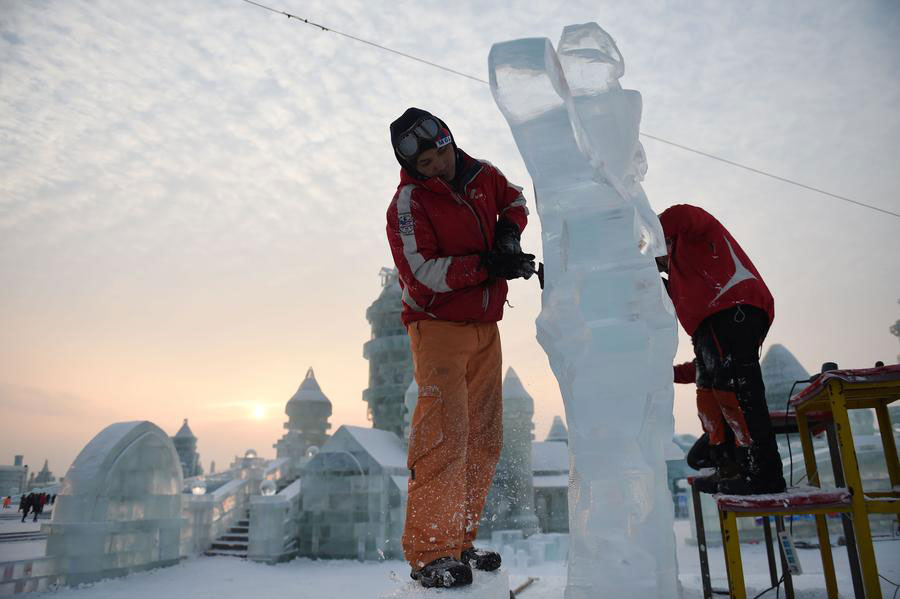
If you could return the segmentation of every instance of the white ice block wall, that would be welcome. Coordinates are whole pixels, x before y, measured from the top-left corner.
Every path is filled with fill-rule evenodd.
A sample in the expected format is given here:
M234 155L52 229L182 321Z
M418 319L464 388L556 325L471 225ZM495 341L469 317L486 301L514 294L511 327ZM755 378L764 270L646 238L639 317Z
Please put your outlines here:
M215 539L226 532L243 515L255 487L258 493L258 476L253 478L236 478L219 487L211 493L202 495L183 495L183 503L186 526L182 533L182 555L199 554L209 550ZM251 476L253 469L262 472L262 468L247 468L236 474Z
M248 557L253 560L273 563L289 559L297 554L298 522L300 507L301 480L298 479L274 496L255 496L250 499L250 523Z
M670 599L678 596L673 525L673 506L667 486L663 444L670 443L674 432L672 366L678 339L674 310L657 273L654 256L666 253L659 223L640 186L647 164L637 137L641 111L640 95L618 85L625 66L612 39L595 23L566 27L557 53L547 38L522 39L493 45L489 59L491 86L497 104L507 120L534 183L537 209L541 221L545 282L536 333L560 386L569 425L570 479L569 499L570 545L566 599L584 599L603 596Z

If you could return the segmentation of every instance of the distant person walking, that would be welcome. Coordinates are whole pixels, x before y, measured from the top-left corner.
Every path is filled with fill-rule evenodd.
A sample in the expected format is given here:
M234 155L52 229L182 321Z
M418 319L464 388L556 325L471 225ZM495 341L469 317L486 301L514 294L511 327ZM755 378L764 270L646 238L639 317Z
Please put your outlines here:
M11 505L12 499L11 501L11 496L8 496L4 498L3 503L3 509L8 509Z
M21 522L24 522L29 512L31 506L30 495L23 493L20 497L19 511L22 511L22 517Z
M42 513L43 509L43 493L39 494L34 494L32 498L32 504L33 522L37 522L38 516Z

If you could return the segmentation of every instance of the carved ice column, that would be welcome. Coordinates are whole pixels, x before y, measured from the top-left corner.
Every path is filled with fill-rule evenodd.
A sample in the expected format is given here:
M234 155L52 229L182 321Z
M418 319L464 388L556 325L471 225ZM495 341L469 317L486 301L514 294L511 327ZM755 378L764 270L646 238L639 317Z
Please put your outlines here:
M659 224L638 183L647 169L637 137L640 117L640 95L617 85L624 67L615 45L596 24L565 28L559 56L546 38L525 39L493 45L489 59L492 92L510 127L534 183L541 225L546 278L536 333L560 385L569 425L570 478L569 501L570 535L569 576L565 599L611 596L670 599L678 596L671 498L667 489L663 446L672 440L672 363L677 343L675 313L659 279L653 254L664 253ZM566 76L573 79L573 94Z

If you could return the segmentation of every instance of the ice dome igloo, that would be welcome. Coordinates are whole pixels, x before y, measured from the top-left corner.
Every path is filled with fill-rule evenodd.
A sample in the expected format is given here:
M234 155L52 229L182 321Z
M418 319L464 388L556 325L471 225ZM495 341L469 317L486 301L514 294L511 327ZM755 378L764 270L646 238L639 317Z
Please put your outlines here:
M96 435L81 451L67 473L54 507L51 523L47 526L48 534L46 556L56 562L56 571L64 573L66 585L80 584L114 576L124 575L133 571L171 565L179 560L182 522L182 476L179 458L171 439L161 428L148 421L132 421L112 424Z

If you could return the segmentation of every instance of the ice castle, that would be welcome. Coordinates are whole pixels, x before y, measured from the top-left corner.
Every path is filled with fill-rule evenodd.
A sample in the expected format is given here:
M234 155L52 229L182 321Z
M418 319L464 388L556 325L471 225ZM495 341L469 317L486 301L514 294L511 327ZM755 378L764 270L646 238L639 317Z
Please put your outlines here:
M369 386L363 393L363 399L368 405L368 413L374 428L389 431L399 436L403 435L404 395L413 378L413 365L408 336L401 319L402 303L402 294L396 269L383 268L380 273L382 281L382 292L366 311L366 317L371 326L371 338L364 344L363 355L369 362Z
M188 424L188 419L185 418L181 427L172 439L181 464L183 475L186 478L201 475L203 471L200 461L199 453L197 451L197 438L191 430Z
M286 404L285 409L288 420L283 426L287 431L273 446L276 450L276 457L290 459L292 473L297 474L309 448L322 446L329 437L328 430L332 427L328 420L332 413L332 403L322 391L316 379L312 367L310 367L296 392Z

